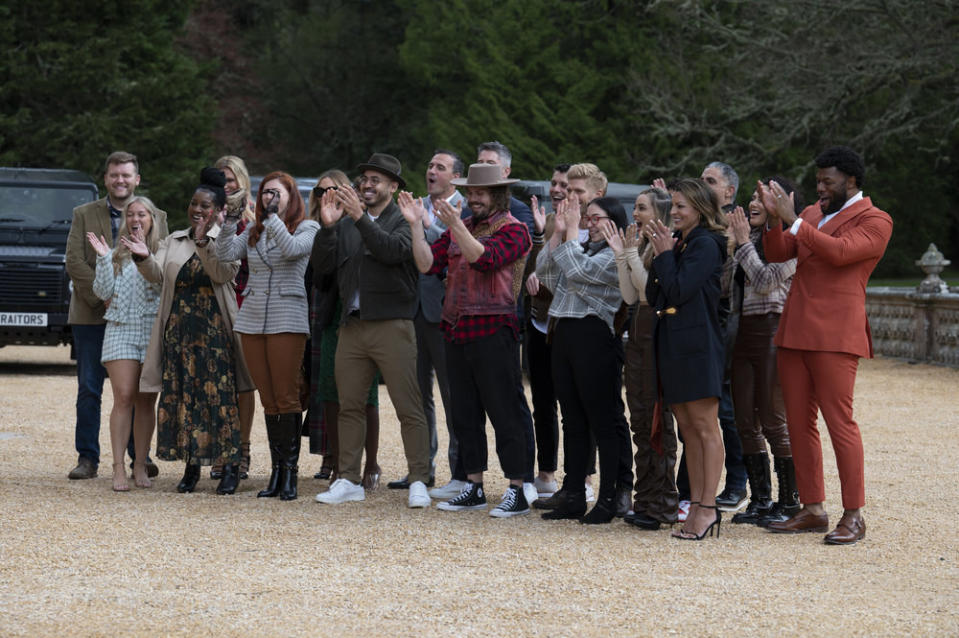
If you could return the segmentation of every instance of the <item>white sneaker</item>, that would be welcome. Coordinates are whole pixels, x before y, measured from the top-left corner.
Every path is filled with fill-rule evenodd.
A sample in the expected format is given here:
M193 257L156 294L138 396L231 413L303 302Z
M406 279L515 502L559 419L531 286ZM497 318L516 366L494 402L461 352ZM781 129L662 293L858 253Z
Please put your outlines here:
M592 486L588 484L585 485L585 490L586 502L591 502L595 501L595 495L594 490Z
M435 488L429 490L429 496L437 499L448 500L458 496L467 485L467 481L461 481L452 479L445 485Z
M530 504L539 498L538 490L533 483L523 482L523 492L525 497L528 504Z
M558 489L557 481L553 480L546 481L536 477L533 484L537 491L538 497L543 498L547 498L553 495Z
M410 508L427 508L431 505L431 500L425 485L422 481L415 481L409 485L408 506Z
M680 500L678 507L678 514L677 518L678 522L685 522L687 518L691 503L687 500Z
M338 504L353 501L365 501L365 491L361 485L353 483L347 479L343 478L338 478L330 487L328 491L317 494L315 500L320 503L329 504Z

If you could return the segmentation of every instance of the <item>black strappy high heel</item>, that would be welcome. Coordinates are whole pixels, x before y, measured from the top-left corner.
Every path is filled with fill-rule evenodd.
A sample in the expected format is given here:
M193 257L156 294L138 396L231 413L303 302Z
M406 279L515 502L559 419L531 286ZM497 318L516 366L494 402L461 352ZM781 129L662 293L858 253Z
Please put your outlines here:
M699 504L700 508L711 509L716 512L716 518L701 534L697 535L684 529L680 530L679 535L674 535L674 537L683 540L689 540L702 541L708 533L711 537L715 526L716 538L719 539L722 517L722 513L715 504L711 506Z

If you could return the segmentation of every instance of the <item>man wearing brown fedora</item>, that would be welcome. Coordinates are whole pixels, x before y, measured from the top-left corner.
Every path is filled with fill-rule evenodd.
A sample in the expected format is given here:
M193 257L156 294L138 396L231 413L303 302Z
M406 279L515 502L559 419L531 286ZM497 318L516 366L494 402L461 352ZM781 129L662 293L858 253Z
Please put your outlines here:
M421 217L409 192L400 193L399 206L410 227L414 259L420 271L429 274L447 270L447 288L440 320L447 340L446 355L454 426L467 482L461 493L437 507L449 511L487 508L482 476L487 469L486 416L490 419L496 438L496 449L502 469L510 484L501 503L490 511L492 517L505 518L530 512L522 484L527 471L525 431L528 409L523 391L519 358L519 322L516 312L516 301L531 240L527 227L509 213L509 185L519 180L506 178L497 165L472 164L465 179L454 179L453 184L466 187L467 201L473 214L464 220L459 209L444 201L437 202L437 214L448 229L432 244L426 243Z
M418 272L411 253L411 230L392 197L405 184L398 159L387 154L374 153L368 162L359 165L359 193L348 187L325 192L321 205L321 229L316 235L313 252L313 268L323 273L336 272L342 309L335 363L335 377L340 401L339 424L339 477L327 491L317 495L316 501L329 504L365 500L360 469L366 434L365 400L377 369L381 371L398 418L408 465L409 489L408 506L423 509L431 504L426 485L429 479L429 433L422 407L416 373L416 343L413 322L417 307Z

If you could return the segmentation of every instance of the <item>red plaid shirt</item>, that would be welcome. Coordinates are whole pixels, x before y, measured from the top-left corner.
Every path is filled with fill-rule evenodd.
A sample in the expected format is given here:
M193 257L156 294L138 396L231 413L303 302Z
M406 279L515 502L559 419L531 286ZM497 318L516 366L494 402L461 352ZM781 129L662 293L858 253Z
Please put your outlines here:
M482 271L498 270L509 265L529 252L531 245L529 232L523 223L511 223L502 227L489 237L479 238L485 249L481 257L475 262L471 263L469 267ZM443 320L442 325L448 341L455 343L467 343L491 335L504 326L511 328L515 338L519 338L519 324L516 312L507 314L495 315L471 315L461 317L454 326ZM448 251L451 239L451 232L447 229L431 246L433 257L433 264L428 274L438 274L448 266ZM472 229L473 217L463 221L468 228Z

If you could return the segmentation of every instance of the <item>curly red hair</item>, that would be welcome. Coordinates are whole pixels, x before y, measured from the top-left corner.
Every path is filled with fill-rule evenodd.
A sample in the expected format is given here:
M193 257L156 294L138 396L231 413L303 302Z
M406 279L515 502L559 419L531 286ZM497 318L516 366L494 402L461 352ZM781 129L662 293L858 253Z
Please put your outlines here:
M255 207L255 224L250 230L248 242L250 246L255 246L264 228L264 205L262 199L262 186L272 180L278 180L289 194L289 200L285 215L284 223L289 233L293 234L300 223L305 217L305 208L302 198L299 193L296 182L293 177L283 171L275 171L265 176L262 181L257 195Z

